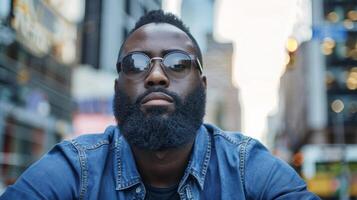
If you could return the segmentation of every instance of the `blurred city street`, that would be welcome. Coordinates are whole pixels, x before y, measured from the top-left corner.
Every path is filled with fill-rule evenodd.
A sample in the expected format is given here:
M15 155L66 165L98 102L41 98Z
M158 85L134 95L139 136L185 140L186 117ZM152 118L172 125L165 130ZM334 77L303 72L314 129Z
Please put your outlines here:
M203 52L203 72L207 77L208 86L205 122L213 123L225 130L237 131L260 140L273 154L290 164L306 181L309 189L325 200L337 200L357 199L357 0L277 0L273 1L241 0L27 0L0 0L0 196L8 185L13 184L25 169L60 141L73 138L86 133L101 133L109 125L115 125L112 108L114 81L118 75L115 67L120 46L139 17L151 10L162 9L180 16L198 42Z

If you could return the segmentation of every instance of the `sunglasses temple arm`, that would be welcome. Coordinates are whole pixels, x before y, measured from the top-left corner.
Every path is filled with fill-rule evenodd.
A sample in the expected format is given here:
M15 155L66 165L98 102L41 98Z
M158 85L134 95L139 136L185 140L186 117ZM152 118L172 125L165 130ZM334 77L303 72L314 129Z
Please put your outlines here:
M120 73L121 69L121 62L117 62L116 64L116 68L118 75Z
M203 73L203 69L199 59L197 57L196 60L198 64L199 70L201 74Z

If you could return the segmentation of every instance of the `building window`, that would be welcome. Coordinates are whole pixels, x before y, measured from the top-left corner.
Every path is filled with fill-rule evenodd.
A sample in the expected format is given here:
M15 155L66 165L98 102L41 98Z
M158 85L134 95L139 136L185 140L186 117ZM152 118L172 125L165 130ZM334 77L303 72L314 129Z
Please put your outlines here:
M127 28L124 27L123 30L123 40L124 42L127 37L129 33L127 29Z
M125 3L125 12L128 14L126 15L131 15L131 0L126 0Z
M148 11L148 9L144 6L142 4L142 9L144 14L146 14Z

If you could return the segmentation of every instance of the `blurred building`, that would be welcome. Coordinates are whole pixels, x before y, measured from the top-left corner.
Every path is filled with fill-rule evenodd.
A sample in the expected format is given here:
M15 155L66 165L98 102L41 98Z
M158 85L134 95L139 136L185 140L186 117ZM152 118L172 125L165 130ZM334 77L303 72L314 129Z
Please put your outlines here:
M343 1L335 0L313 0L311 3L312 39L307 41L301 40L293 34L287 44L287 58L286 69L281 78L279 94L279 108L277 113L269 118L269 125L271 133L271 144L275 153L290 163L299 170L303 167L303 175L309 174L309 188L328 200L343 195L344 191L350 185L350 195L357 196L357 169L353 163L357 163L356 156L349 156L356 153L352 144L357 144L357 5L356 1L348 0ZM344 169L345 164L349 170L349 178L341 179L347 173ZM312 159L313 155L320 155L324 151L328 154L324 157L316 156ZM324 187L318 186L322 184Z
M233 131L241 131L241 110L239 102L239 97L238 88L233 85L233 76L232 61L233 47L232 43L221 43L214 40L211 35L207 35L207 43L206 45L207 49L204 55L204 73L207 77L207 101L205 121L216 125L223 129Z
M327 139L329 143L344 143L353 144L357 143L357 2L352 0L343 2L333 0L323 2L324 13L323 14L326 24L322 30L317 29L315 34L322 38L321 45L321 51L324 56L326 65L325 72L325 79L327 95L327 111L328 115L327 134ZM344 130L341 132L335 128L341 124Z
M144 14L151 10L157 9L161 8L161 0L105 0L89 1L86 2L83 26L82 50L81 63L90 65L97 69L106 69L110 71L114 71L119 49L123 41L129 32L134 26L136 21Z
M237 87L233 85L233 67L232 63L233 47L232 43L221 43L216 41L213 36L214 18L213 20L215 1L213 0L182 0L181 15L184 22L189 27L192 34L196 39L200 46L203 54L203 63L204 73L207 77L207 104L206 109L205 122L212 123L224 129L234 131L241 130L241 109L239 101L239 91Z
M80 14L80 1L56 1L24 0L10 1L6 0L0 2L0 194L3 187L14 182L24 169L37 159L54 144L71 131L72 109L72 102L70 90L71 86L71 75L72 67L77 61L77 24L80 20L80 16L76 18L71 17L67 9L69 5Z
M109 124L116 124L112 112L112 102L114 90L114 81L117 76L116 68L116 64L119 48L129 32L134 26L137 20L148 11L161 8L161 0L100 0L96 1L86 1L82 33L82 48L81 61L82 65L75 69L73 75L73 85L72 92L76 105L73 121L75 135L80 134L98 132L102 132ZM91 85L90 89L87 88Z
M279 134L275 135L277 145L279 138L289 138L284 143L288 143L288 147L294 152L298 151L303 144L310 143L344 143L353 144L357 143L357 112L356 108L357 98L357 76L356 72L357 60L356 52L357 44L357 8L353 1L313 1L313 39L298 45L299 41L295 41L298 46L294 51L288 53L288 61L285 72L281 78L279 113L280 117L283 122L280 126ZM336 132L336 126L343 125L343 132L339 133ZM337 134L343 134L341 137Z

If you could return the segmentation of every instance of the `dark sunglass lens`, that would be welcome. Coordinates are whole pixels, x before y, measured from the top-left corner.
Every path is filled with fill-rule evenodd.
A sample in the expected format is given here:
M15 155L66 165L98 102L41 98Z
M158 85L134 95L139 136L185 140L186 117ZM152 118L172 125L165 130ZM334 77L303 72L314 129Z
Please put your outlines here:
M149 58L145 55L138 53L134 53L128 55L123 58L122 63L123 72L126 74L130 75L133 74L137 74L145 71L148 66Z
M191 65L191 59L188 54L177 52L173 53L171 53L166 56L165 57L163 62L164 62L163 64L172 71L178 73L184 73L188 71L190 69Z

